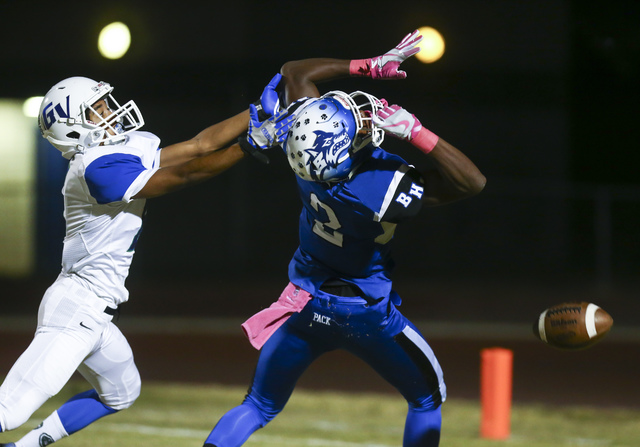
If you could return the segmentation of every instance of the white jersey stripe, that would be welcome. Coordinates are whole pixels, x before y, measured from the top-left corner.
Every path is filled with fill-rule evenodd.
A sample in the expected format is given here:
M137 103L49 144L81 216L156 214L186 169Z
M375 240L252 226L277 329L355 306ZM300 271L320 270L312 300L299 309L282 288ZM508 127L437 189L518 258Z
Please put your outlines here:
M376 222L380 222L384 216L396 194L397 189L401 181L404 176L409 170L409 166L405 165L401 165L399 169L394 174L394 176L388 188L384 199L380 209L375 215L374 218Z
M442 402L446 401L446 387L444 384L443 372L435 355L430 347L421 335L418 333L411 327L407 325L402 332L416 347L418 347L428 360L437 376L441 394Z

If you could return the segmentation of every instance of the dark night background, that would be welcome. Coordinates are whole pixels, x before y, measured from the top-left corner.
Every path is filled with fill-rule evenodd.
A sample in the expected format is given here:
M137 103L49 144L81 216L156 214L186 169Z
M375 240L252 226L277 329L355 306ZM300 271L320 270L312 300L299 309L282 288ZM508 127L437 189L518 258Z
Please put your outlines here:
M94 4L0 1L0 98L42 96L53 84L66 77L80 75L112 83L117 101L134 100L143 112L147 130L157 134L165 145L188 139L207 126L245 109L285 61L310 57L363 58L382 54L419 26L433 26L443 34L447 46L443 59L426 66L413 59L402 64L409 78L398 82L346 79L319 86L322 90L364 90L399 104L418 116L424 125L465 152L484 172L489 182L483 194L463 202L428 210L396 232L397 288L404 297L406 314L421 318L529 322L545 307L570 299L593 301L610 311L619 325L637 325L640 195L638 117L640 66L640 1L496 0L269 2L238 0L231 2L116 1ZM148 202L148 213L127 284L133 294L127 306L130 313L212 316L247 315L273 301L286 284L286 266L297 244L298 201L292 175L282 154L273 151L269 167L249 159L208 183ZM32 279L0 279L0 292L6 313L35 313L41 294L59 271L61 203L58 184L40 185L38 270ZM123 60L102 60L95 47L100 28L114 20L124 21L132 31L133 46ZM382 146L419 165L427 161L408 145L388 138Z

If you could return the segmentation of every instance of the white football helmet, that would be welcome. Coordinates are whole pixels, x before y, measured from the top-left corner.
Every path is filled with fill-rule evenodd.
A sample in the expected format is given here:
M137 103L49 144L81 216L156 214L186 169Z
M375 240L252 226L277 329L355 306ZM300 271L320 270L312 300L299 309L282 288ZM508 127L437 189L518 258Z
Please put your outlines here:
M53 86L45 96L41 105L38 117L38 124L42 135L67 158L94 146L102 144L114 144L124 141L128 133L138 129L145 124L137 105L131 100L121 107L111 94L113 87L104 82L99 82L83 77L70 77ZM104 98L112 114L102 119L93 108L93 104ZM101 120L94 122L89 120L90 111Z
M373 125L372 118L384 104L374 96L358 91L348 94L341 91L332 91L306 105L301 111L295 112L297 116L284 143L284 147L290 166L299 177L305 180L325 182L338 181L347 178L355 167L361 162L358 152L369 143L376 147L380 145L384 138L384 131Z

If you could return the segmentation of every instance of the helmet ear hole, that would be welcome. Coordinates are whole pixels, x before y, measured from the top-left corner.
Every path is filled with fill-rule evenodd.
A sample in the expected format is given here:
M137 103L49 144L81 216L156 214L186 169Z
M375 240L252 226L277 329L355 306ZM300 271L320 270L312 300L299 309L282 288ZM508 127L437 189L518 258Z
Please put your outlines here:
M67 138L72 139L79 140L80 136L80 135L78 132L74 131L67 133L66 136Z

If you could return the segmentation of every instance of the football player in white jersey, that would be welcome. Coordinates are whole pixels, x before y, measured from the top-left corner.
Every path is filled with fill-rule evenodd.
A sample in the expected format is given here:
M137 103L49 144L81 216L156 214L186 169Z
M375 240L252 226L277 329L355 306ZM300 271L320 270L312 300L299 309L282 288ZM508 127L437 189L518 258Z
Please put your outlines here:
M255 125L259 111L265 117L277 101L276 86L280 79L277 75L264 90L260 101L245 111L205 129L189 140L161 148L160 139L153 134L139 130L144 123L141 113L133 100L121 106L114 98L110 84L82 77L70 77L53 86L46 95L41 105L38 122L42 135L70 161L63 189L66 226L61 273L42 297L34 339L9 372L0 389L0 431L12 430L22 425L45 401L58 393L76 370L88 381L92 388L73 397L43 421L41 425L16 442L2 445L14 447L36 447L48 445L85 427L100 418L131 406L140 393L140 378L129 343L112 321L119 305L129 299L125 283L141 227L145 201L209 179L231 167L243 158L247 150L251 151L277 134L272 121L267 129Z
M439 205L475 195L484 188L485 178L472 161L457 149L422 126L416 117L402 108L359 91L349 94L333 91L320 95L315 83L345 76L366 76L379 79L401 79L407 75L398 68L404 60L418 51L419 35L417 31L406 36L399 45L384 55L364 60L309 59L287 63L280 69L285 79L286 105L296 118L282 146L295 175L302 206L299 222L299 245L289 265L289 283L277 301L247 320L242 326L252 345L261 351L249 391L242 403L229 411L221 418L205 441L205 447L239 447L254 432L268 423L282 411L301 376L309 365L325 353L339 349L346 350L363 360L402 394L408 405L403 442L403 447L435 447L439 445L441 422L441 404L446 400L446 387L437 358L420 332L397 308L402 301L392 287L393 265L390 247L396 227L417 214L423 206ZM426 156L433 161L434 169L418 170L399 157L380 148L385 134L407 141L415 148L417 156Z

